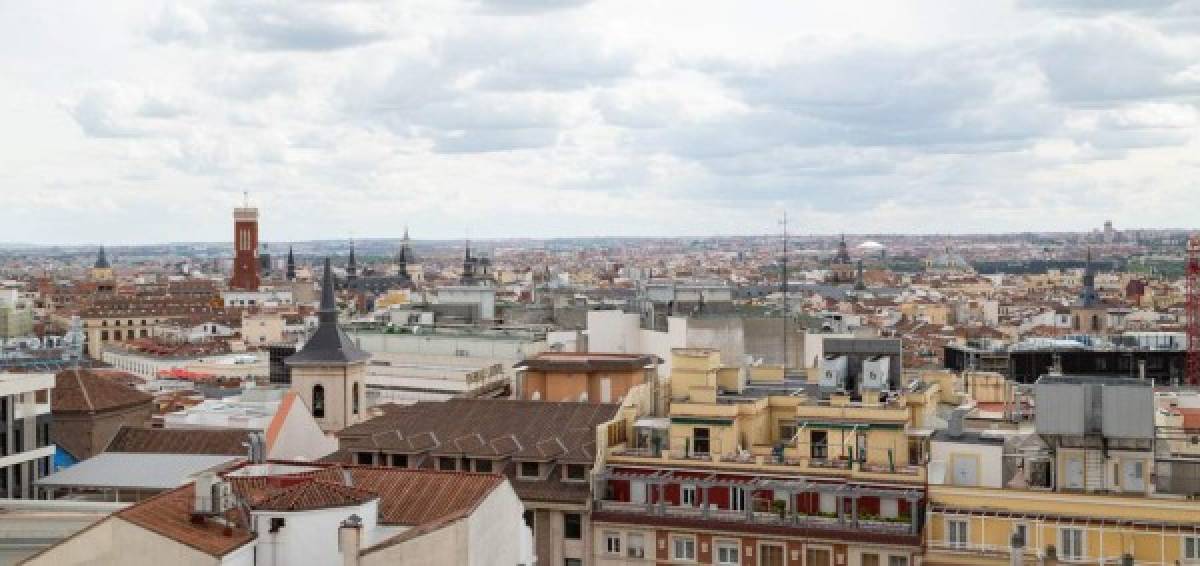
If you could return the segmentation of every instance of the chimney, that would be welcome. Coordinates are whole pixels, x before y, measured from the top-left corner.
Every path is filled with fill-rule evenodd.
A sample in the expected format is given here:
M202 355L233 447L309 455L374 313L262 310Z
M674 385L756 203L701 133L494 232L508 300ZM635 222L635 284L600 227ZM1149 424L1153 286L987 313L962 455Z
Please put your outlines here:
M962 409L955 409L950 416L947 433L952 438L959 438L963 435L964 429L964 420L968 410Z
M339 550L343 559L342 566L358 566L361 540L362 519L356 515L352 515L342 522L338 532Z
M216 502L213 501L213 487L218 482L216 473L211 471L205 471L198 475L194 484L194 496L193 515L208 515L214 513L216 508Z

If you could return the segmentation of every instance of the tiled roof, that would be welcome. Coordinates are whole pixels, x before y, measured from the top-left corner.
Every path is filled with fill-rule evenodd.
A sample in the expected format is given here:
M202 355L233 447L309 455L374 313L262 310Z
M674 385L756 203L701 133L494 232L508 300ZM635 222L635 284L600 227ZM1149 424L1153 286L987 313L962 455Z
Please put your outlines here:
M383 415L345 429L339 434L342 449L361 449L409 453L428 452L434 455L496 457L509 457L520 460L590 463L595 459L595 427L614 418L619 406L615 404L479 399L453 399L443 402L421 402L396 410L388 410Z
M214 521L195 523L191 522L191 513L194 502L194 483L169 491L139 503L117 513L117 517L212 556L224 556L254 539L254 534L245 528L237 526L227 527Z
M454 518L467 516L505 480L500 475L422 470L336 466L306 463L295 464L320 468L312 471L281 476L257 477L227 476L237 494L255 510L300 511L359 504L378 497L380 501L380 524L412 527L427 530ZM226 517L229 526L216 521L193 522L190 517L194 500L194 484L189 484L138 503L113 515L212 556L224 556L253 540L255 535L243 527L235 512ZM390 540L379 545L389 545Z
M270 500L278 492L295 486L297 479L352 486L356 490L380 496L380 524L414 526L465 510L472 509L505 480L502 476L492 474L320 464L305 462L297 465L320 467L316 470L287 476L259 477L229 476L235 491L257 509L261 502Z
M379 497L374 493L330 481L312 480L281 489L258 501L253 506L255 510L278 511L283 512L312 510L360 505Z
M144 403L148 404L153 400L152 396L107 378L99 377L88 369L73 368L56 374L56 382L52 397L52 412L57 413L87 413L120 409Z
M247 442L248 430L139 428L126 426L121 428L105 450L107 452L155 453L174 454L243 455L247 454L247 449L243 444Z

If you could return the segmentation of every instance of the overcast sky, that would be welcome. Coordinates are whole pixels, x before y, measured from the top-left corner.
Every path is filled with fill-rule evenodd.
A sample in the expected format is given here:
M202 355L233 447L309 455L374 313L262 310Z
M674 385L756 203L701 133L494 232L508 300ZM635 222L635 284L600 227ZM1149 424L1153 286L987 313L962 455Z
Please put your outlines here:
M1200 210L1200 3L1152 0L894 1L423 0L338 2L328 0L98 1L0 1L0 241L115 244L231 239L231 209L247 190L262 214L262 237L272 241L351 237L397 237L408 223L415 238L750 234L778 230L776 219L786 208L797 232L958 232L1091 229L1111 217L1119 227L1195 227Z

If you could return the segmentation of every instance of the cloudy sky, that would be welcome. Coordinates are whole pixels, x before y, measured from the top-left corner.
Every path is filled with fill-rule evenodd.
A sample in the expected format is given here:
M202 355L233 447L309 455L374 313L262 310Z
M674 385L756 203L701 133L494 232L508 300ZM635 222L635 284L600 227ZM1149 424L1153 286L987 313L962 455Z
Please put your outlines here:
M777 230L775 219L786 209L799 232L960 232L1089 229L1111 217L1119 227L1194 227L1200 208L1200 1L1144 0L898 1L426 0L334 2L330 0L64 1L0 0L0 242L137 243L231 239L230 210L246 191L262 211L263 237L271 241L349 237L396 237L407 223L416 238L749 234Z

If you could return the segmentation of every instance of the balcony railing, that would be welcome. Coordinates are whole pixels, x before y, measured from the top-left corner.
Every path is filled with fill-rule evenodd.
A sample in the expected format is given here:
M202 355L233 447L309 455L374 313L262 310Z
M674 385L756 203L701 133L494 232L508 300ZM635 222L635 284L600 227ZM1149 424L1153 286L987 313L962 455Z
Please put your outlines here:
M798 529L811 529L835 531L854 530L886 535L913 536L917 533L915 524L909 519L899 519L892 521L860 518L856 521L848 515L841 517L829 515L809 515L795 512L761 511L742 511L716 508L714 504L706 508L695 506L677 506L649 503L636 503L599 500L594 502L594 511L637 514L657 517L742 523L781 527L794 527Z
M678 449L661 449L657 451L647 448L628 448L623 445L611 447L609 454L613 457L648 459L697 463L709 463L759 469L777 468L781 471L823 473L836 473L840 476L849 477L859 475L874 477L886 475L911 481L923 479L925 471L923 467L903 464L892 465L859 461L846 458L818 458L798 457L786 454L782 455L771 453L770 447L748 451L724 453L700 453Z

